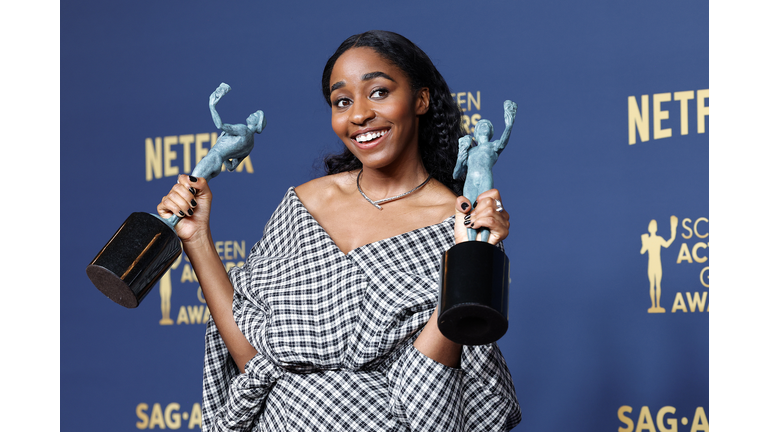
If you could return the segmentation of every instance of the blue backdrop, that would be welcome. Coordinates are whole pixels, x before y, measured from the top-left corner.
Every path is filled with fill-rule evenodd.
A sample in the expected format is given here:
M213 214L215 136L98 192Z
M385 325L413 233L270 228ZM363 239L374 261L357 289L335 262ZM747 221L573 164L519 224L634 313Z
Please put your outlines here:
M370 29L385 29L404 34L430 55L462 106L469 129L482 117L503 125L502 101L511 99L520 106L509 144L493 172L513 223L505 246L512 265L510 329L499 343L515 382L524 418L516 430L708 431L709 399L709 78L708 3L699 1L593 2L355 2L164 2L83 0L61 4L61 166L62 192L61 215L61 429L75 431L129 431L139 429L199 429L204 331L207 312L189 263L183 255L168 274L170 308L163 309L157 286L137 309L124 309L100 293L86 277L85 267L132 211L152 212L180 173L188 173L216 138L207 105L208 95L223 81L233 86L218 106L223 122L243 124L249 113L263 109L269 123L240 172L224 173L211 182L214 191L213 234L225 265L237 265L261 235L263 226L287 189L320 175L319 158L342 147L329 124L330 112L320 92L320 75L326 60L345 37ZM662 275L660 312L650 311L649 275ZM679 221L672 239L671 216Z

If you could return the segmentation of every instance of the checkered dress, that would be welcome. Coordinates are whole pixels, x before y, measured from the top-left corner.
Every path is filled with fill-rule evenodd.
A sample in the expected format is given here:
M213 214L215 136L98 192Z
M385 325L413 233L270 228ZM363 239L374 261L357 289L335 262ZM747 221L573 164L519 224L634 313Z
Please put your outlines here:
M436 308L440 254L454 244L453 217L436 224L360 247L344 255L307 210L291 188L265 227L263 238L253 247L245 265L229 271L235 291L233 308L235 320L258 354L245 365L245 373L240 374L211 319L206 330L202 431L507 431L520 422L520 411L509 370L496 344L463 348L460 369L449 368L423 355L411 345Z

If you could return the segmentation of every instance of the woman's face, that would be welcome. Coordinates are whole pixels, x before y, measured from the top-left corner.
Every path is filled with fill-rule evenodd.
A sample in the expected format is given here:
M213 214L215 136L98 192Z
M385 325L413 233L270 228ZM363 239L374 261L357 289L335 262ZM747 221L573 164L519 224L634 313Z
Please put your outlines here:
M360 47L348 50L337 59L330 76L332 115L332 128L347 147L367 168L383 168L395 163L418 158L418 116L427 112L429 101L429 92L425 87L414 93L406 75L397 67L387 61L371 48Z

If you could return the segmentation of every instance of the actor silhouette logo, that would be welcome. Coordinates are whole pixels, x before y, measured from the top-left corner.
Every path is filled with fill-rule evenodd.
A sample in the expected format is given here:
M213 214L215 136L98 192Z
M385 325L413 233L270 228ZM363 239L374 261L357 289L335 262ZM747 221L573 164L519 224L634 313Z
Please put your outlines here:
M160 325L171 325L175 322L170 318L171 306L172 284L171 278L172 270L176 269L180 264L182 260L182 255L180 255L170 268L161 278L159 285L159 292L161 299L161 313L162 317L160 321Z
M171 266L169 270L161 277L159 284L160 306L160 316L159 325L166 326L188 324L207 324L210 316L210 312L197 278L187 256L183 253ZM227 271L236 266L244 265L247 250L245 240L235 241L230 240L226 241L218 241L214 243L219 256ZM172 299L178 300L181 305L177 306L173 304ZM194 291L187 289L190 285L196 287ZM181 268L180 275L177 269Z
M660 305L662 270L661 255L661 248L667 248L671 245L675 238L678 221L677 217L673 215L670 219L671 235L669 239L665 240L661 237L657 235L658 226L656 220L651 220L648 227L648 233L641 235L642 245L640 253L648 255L648 276L650 284L650 290L651 306L648 310L649 313L664 313L665 309Z
M651 314L666 313L668 309L662 306L662 277L664 273L664 268L671 268L675 273L675 281L680 280L679 276L695 273L695 277L701 284L705 290L709 288L708 278L709 266L698 269L690 269L686 264L699 264L708 262L708 257L703 255L703 251L709 248L708 242L697 241L690 249L688 240L692 240L695 236L699 239L706 239L709 233L703 229L709 220L705 217L700 217L695 220L683 217L681 225L677 216L673 215L669 219L669 235L666 239L660 232L660 227L655 219L650 220L646 233L641 234L641 244L640 255L647 255L647 273L649 288L650 306L646 311ZM694 291L689 288L684 297L682 291L674 292L674 299L672 303L671 312L700 312L709 311L707 300L708 291ZM680 244L677 259L673 261L674 252L666 251L675 243L679 224L685 232L681 236L683 240ZM694 281L693 286L699 289Z

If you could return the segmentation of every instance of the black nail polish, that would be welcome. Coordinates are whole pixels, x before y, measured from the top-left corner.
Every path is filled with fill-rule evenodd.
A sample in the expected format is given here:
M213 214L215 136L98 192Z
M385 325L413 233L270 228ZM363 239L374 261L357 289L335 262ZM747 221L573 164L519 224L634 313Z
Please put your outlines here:
M181 217L184 217L185 216L184 212L180 210L179 213Z
M190 209L188 209L187 213L191 216L193 215L193 211L190 207Z
M471 218L471 214L467 214L466 216L465 214L464 220L469 220Z
M474 223L473 221L470 225L470 228L474 228Z
M196 182L197 180L197 178L193 176L192 177L190 174L189 179L192 182Z
M477 201L475 201L473 205L473 208L476 208L477 205Z
M197 205L196 200L192 199L191 203L192 207L195 207Z
M469 206L469 204L465 202L461 204L461 206L462 210L466 210Z
M468 220L465 220L464 223L465 226L470 224L472 222Z
M195 188L190 187L189 190L193 195L196 195L196 191L197 192Z

